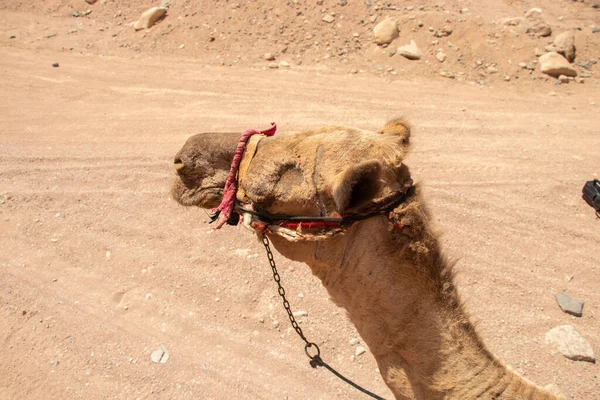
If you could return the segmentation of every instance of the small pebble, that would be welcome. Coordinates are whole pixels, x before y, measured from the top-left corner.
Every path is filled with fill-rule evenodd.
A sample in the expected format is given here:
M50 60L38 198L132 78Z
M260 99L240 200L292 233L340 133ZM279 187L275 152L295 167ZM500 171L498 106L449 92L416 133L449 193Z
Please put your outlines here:
M362 346L357 346L355 350L355 355L358 356L359 356L365 353L366 351L366 349Z
M52 64L52 67L56 67L55 68L59 67L59 63L56 62Z

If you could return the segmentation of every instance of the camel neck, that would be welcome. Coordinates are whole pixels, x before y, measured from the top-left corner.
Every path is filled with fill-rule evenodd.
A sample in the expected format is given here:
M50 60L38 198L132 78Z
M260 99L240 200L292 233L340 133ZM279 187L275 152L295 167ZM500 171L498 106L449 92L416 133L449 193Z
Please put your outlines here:
M424 232L422 237L393 237L387 228L385 217L366 221L354 229L343 239L344 251L325 263L316 260L311 266L315 274L320 278L335 302L347 310L352 321L376 359L383 377L397 398L410 398L410 392L418 399L461 399L478 398L509 399L518 394L524 399L529 398L526 394L538 389L507 369L486 349L464 311L454 285L451 270L440 251L437 238ZM314 253L333 254L337 253L324 248ZM372 232L382 232L378 236Z

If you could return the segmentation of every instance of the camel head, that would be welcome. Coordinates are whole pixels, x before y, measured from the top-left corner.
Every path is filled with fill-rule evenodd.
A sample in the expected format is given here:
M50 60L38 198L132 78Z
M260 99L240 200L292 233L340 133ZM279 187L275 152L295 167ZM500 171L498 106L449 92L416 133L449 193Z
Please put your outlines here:
M408 170L401 162L407 150L410 132L408 124L401 120L392 120L377 132L335 126L305 131L294 134L279 134L261 139L243 176L238 177L240 188L255 208L274 214L281 214L309 216L337 216L356 211L369 202L401 187L410 178ZM223 190L239 135L232 133L203 133L190 137L174 159L177 175L172 190L173 197L182 205L212 208L217 207L223 196Z

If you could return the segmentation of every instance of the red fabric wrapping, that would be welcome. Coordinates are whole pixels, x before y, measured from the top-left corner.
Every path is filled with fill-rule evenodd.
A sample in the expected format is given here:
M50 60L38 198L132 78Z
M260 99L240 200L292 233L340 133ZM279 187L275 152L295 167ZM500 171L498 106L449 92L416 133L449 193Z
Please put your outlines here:
M272 122L270 128L262 131L258 131L253 129L248 130L243 133L240 139L231 164L229 175L224 188L223 197L222 201L217 208L220 212L219 218L215 229L219 229L226 223L234 209L238 186L237 176L239 167L241 161L248 141L251 136L257 134L263 134L267 136L273 136L275 133L277 128L275 122Z

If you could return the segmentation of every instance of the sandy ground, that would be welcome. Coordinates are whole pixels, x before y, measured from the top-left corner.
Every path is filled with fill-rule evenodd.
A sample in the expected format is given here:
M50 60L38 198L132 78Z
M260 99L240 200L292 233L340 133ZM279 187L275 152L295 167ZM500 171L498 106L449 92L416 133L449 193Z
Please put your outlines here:
M203 211L179 207L169 196L172 158L188 136L202 131L260 129L275 120L283 132L337 123L375 130L392 117L404 115L414 124L413 149L408 161L415 178L422 183L441 230L447 254L457 260L459 290L488 347L518 372L542 386L553 383L571 399L596 399L600 390L598 364L569 361L544 345L544 333L557 325L572 324L600 352L600 269L598 259L600 223L580 195L584 182L600 175L598 159L600 92L595 84L548 86L536 91L514 85L478 87L452 81L416 79L390 81L370 75L322 74L309 69L269 70L211 67L193 59L104 57L0 47L0 322L0 399L200 398L289 399L357 399L363 397L325 371L310 369L300 340L287 325L262 247L248 232L232 227L213 233ZM325 360L376 393L390 398L369 352L357 357L350 339L359 337L340 308L335 307L307 267L278 257L282 278L294 308L308 312L300 324L308 337L320 344ZM558 308L553 295L559 291L586 301L583 318L570 317ZM150 354L163 343L171 355L166 364L152 364Z

